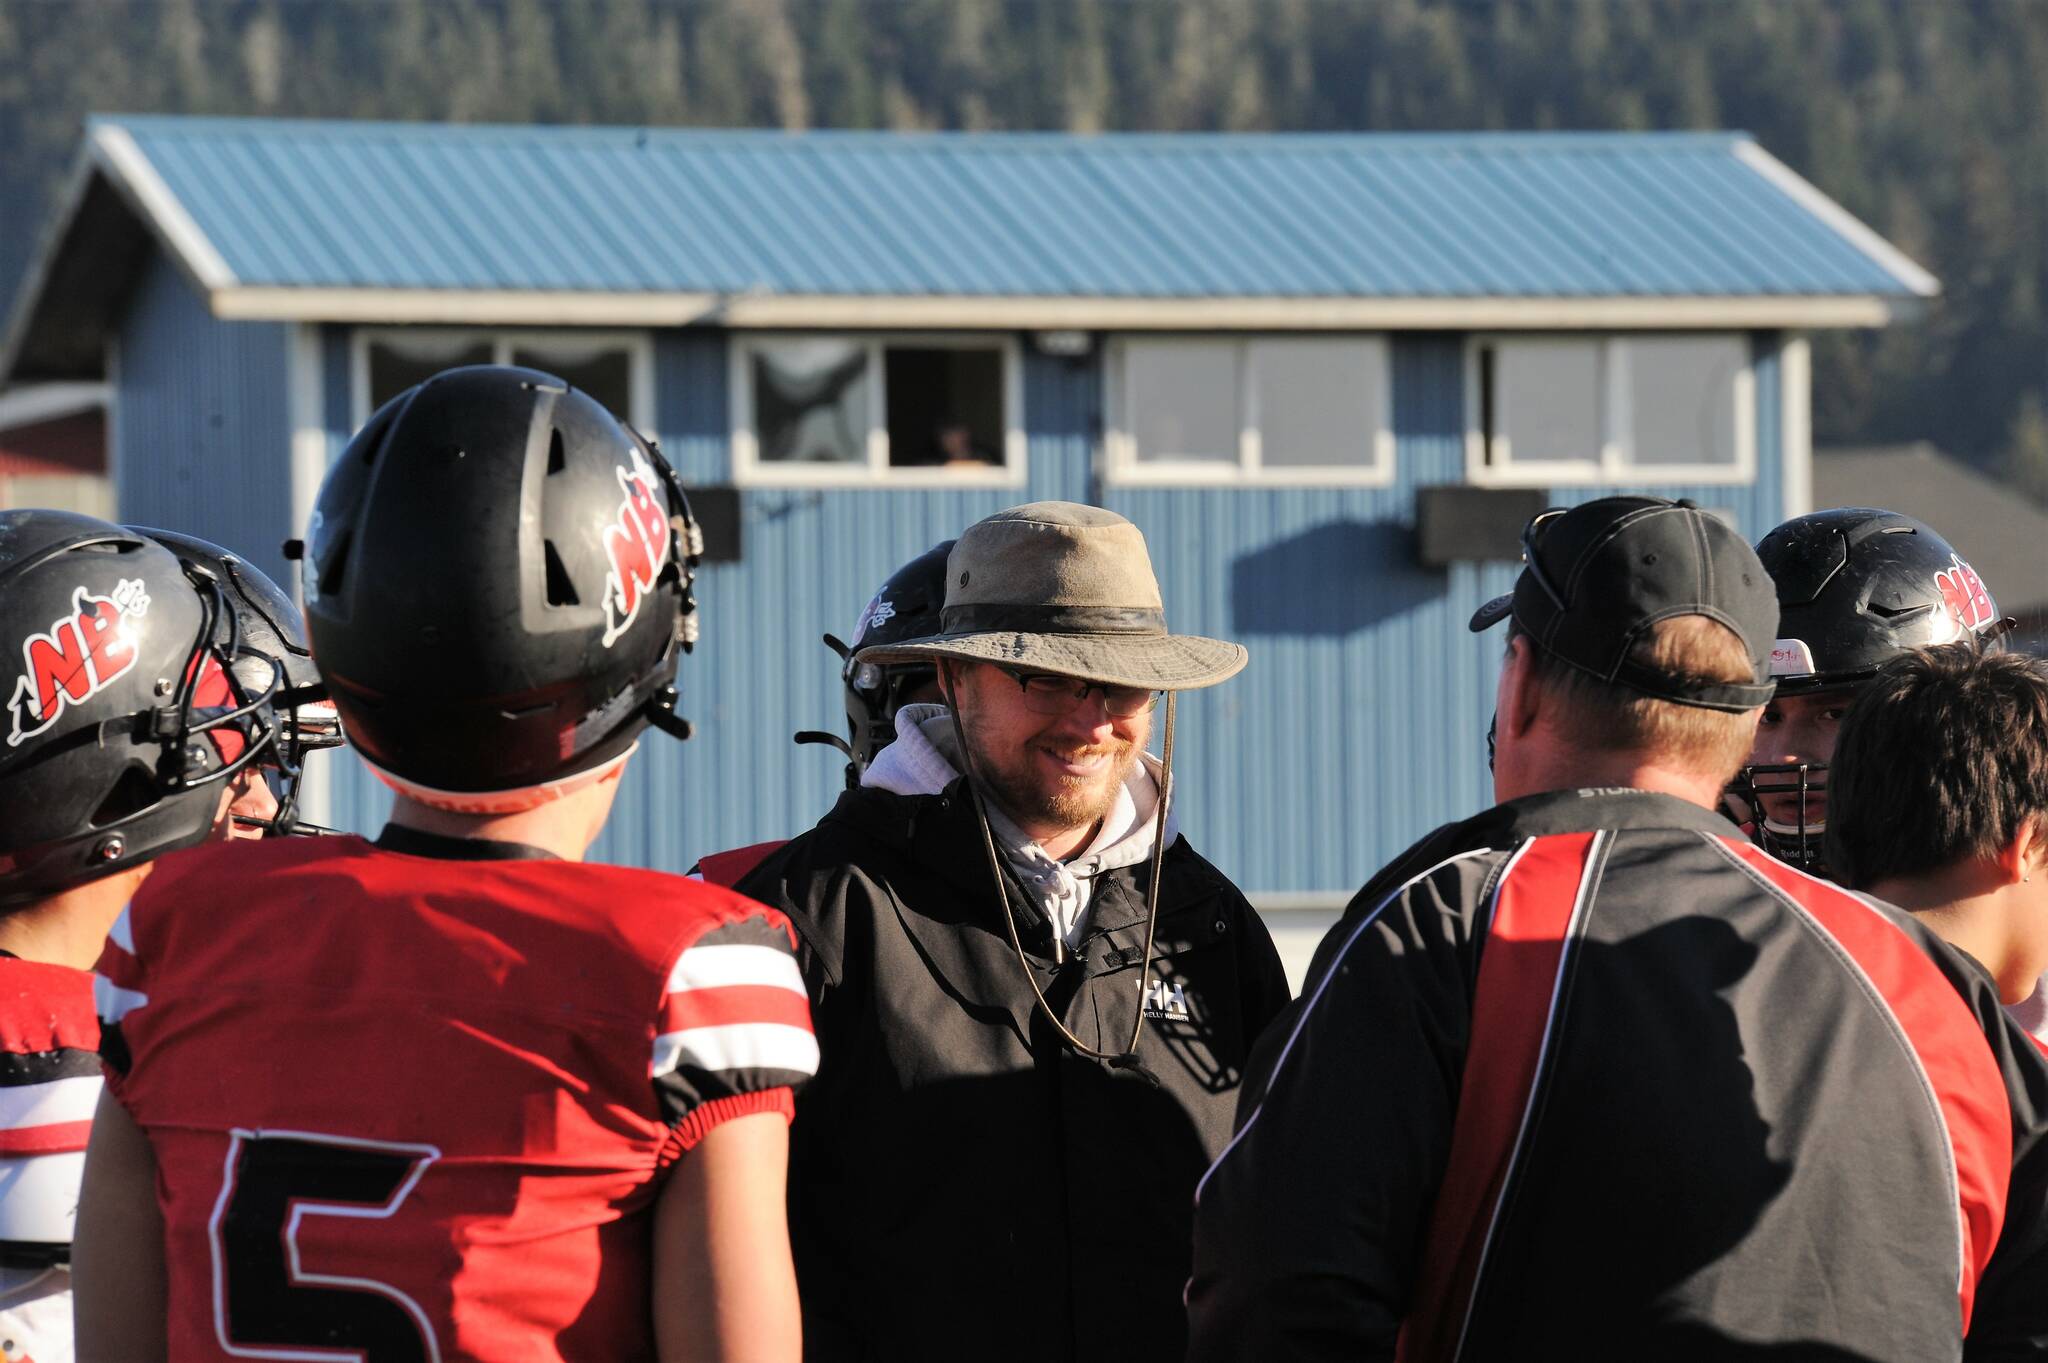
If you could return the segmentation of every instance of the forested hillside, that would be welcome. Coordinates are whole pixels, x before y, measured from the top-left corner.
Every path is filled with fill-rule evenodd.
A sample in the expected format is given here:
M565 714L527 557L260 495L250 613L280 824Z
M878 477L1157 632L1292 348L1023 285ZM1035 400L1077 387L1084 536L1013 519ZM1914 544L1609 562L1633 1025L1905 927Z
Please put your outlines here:
M1921 322L1875 334L1825 336L1816 347L1816 428L1822 442L1931 439L2048 496L2048 126L2040 87L2048 74L2048 5L2034 0L1540 0L1492 4L1419 0L113 0L0 0L0 291L10 292L54 204L88 110L371 118L835 127L1113 130L1744 129L1939 275L1946 293Z

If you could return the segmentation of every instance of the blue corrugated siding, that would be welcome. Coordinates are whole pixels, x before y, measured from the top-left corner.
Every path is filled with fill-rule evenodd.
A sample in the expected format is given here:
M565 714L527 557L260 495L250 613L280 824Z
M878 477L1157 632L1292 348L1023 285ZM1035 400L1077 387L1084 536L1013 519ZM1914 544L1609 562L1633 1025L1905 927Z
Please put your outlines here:
M1041 357L1026 350L1024 384L1029 486L1020 490L901 492L854 490L756 490L744 495L744 561L707 566L699 580L705 638L682 668L683 709L700 730L686 745L652 734L644 743L596 857L681 870L704 852L790 834L810 825L840 791L843 760L829 748L795 745L790 737L801 728L840 730L845 716L836 658L820 640L828 630L845 639L875 588L898 565L980 517L1017 502L1044 498L1085 499L1101 403L1097 366ZM723 334L679 333L663 336L657 350L660 438L688 483L726 482L728 416L726 343Z
M826 631L846 637L876 586L899 564L972 521L1016 502L1044 498L1085 500L1100 415L1100 382L1095 363L1050 359L1026 351L1024 392L1030 486L965 492L755 491L744 496L744 561L708 566L698 580L704 639L682 666L683 711L699 726L697 736L683 744L651 731L629 770L613 819L591 855L598 859L681 871L706 852L789 834L813 823L840 791L843 759L827 747L797 747L790 737L804 727L839 731L845 717L835 658L820 641ZM723 333L676 332L657 337L657 429L663 448L689 483L718 484L728 480L727 344ZM339 826L373 833L389 809L389 794L354 758L332 756L333 817ZM335 339L327 349L327 401L331 429L347 428L347 347Z
M392 802L391 791L375 778L349 748L315 755L311 760L325 770L329 802L324 814L331 826L372 835L383 826ZM322 421L328 435L328 458L330 463L341 454L352 431L353 404L349 329L329 326L321 329L319 349L323 406ZM303 527L294 527L294 533L303 533Z
M1251 665L1231 683L1183 698L1176 763L1184 829L1194 844L1249 891L1286 892L1350 890L1423 832L1492 804L1485 743L1503 638L1498 632L1474 637L1465 625L1476 606L1513 586L1513 563L1461 564L1440 572L1416 567L1411 544L1417 488L1465 480L1464 339L1454 336L1401 336L1393 340L1397 482L1387 489L1113 489L1105 503L1138 523L1148 535L1174 629L1237 639L1251 649ZM1778 521L1781 490L1776 340L1758 337L1759 480L1754 486L1658 487L1655 492L1731 511L1751 540ZM1629 489L1596 487L1556 491L1560 505Z
M669 129L504 127L126 117L117 118L241 282L290 286L945 296L1152 297L1508 297L1910 294L1907 282L1739 157L1745 137L1725 134L1148 135L806 133ZM477 214L476 204L526 205L529 211Z
M1500 635L1471 636L1464 624L1476 605L1513 585L1513 564L1464 564L1439 573L1414 566L1411 539L1417 488L1464 479L1464 341L1454 334L1393 338L1397 482L1387 489L1111 489L1104 501L1145 529L1175 629L1241 640L1252 650L1251 666L1231 683L1183 698L1177 759L1184 825L1197 846L1249 891L1347 892L1423 831L1491 804L1484 743L1501 646ZM649 734L594 857L679 871L704 852L785 835L808 826L838 795L842 762L832 750L789 742L798 728L839 729L843 714L836 660L818 639L826 630L845 636L876 585L899 563L983 515L1023 499L1091 500L1103 396L1098 363L1050 359L1025 350L1029 487L975 492L755 490L743 495L744 561L706 567L700 580L705 640L683 666L684 710L700 727L688 744ZM727 343L721 332L679 332L657 338L658 433L688 482L715 485L728 479ZM1759 481L1753 486L1655 489L1730 511L1752 540L1780 518L1778 337L1756 337ZM389 797L350 757L334 760L336 821L374 831ZM329 421L346 427L346 351L337 334L325 347ZM1556 500L1570 503L1621 489L1559 489Z
M170 263L159 254L146 267L121 331L116 395L114 467L118 516L127 521L190 533L230 548L281 582L288 581L279 547L290 519L289 459L290 438L286 376L287 328L281 324L224 323L216 319Z

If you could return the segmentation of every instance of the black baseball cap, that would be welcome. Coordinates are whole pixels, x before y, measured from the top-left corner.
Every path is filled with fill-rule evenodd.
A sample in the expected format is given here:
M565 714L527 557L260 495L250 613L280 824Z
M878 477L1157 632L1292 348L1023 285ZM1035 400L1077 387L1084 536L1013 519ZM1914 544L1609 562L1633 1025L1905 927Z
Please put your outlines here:
M1773 583L1753 549L1729 525L1690 502L1633 496L1605 498L1539 514L1522 531L1524 568L1512 593L1488 601L1473 615L1469 628L1478 633L1512 616L1534 643L1559 661L1652 698L1713 710L1741 712L1763 705L1771 698L1770 653L1780 615ZM1740 638L1752 661L1754 682L1733 684L1667 674L1630 659L1630 651L1657 621L1698 614L1723 623Z

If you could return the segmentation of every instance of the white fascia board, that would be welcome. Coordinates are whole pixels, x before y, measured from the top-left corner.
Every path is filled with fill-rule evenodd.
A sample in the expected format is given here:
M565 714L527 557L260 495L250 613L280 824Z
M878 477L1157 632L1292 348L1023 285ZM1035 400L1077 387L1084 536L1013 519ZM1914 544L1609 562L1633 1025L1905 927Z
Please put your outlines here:
M0 429L12 429L106 407L111 397L111 386L108 382L58 381L54 382L26 384L0 395Z
M705 325L739 329L1054 330L1144 331L1149 330L1719 330L1882 326L1917 314L1917 298L1870 295L1816 296L1523 298L1195 298L1153 299L944 296L722 295L704 293L417 290L249 286L216 289L209 297L215 315L225 319L381 324L654 327Z
M1914 295L1922 299L1937 297L1942 290L1937 278L1803 177L1752 140L1744 139L1735 144L1736 158L1790 197L1795 203L1828 226L1901 282Z
M92 150L114 184L129 197L176 262L184 269L204 293L211 294L239 283L232 269L153 166L127 130L117 124L101 123L91 129Z

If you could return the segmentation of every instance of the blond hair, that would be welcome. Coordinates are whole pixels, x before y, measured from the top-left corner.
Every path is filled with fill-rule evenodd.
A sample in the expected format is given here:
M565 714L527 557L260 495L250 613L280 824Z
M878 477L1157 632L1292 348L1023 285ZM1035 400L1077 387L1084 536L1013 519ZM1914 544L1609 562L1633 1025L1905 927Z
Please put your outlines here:
M1533 676L1557 706L1560 731L1581 750L1639 752L1723 783L1732 778L1750 754L1762 708L1734 713L1654 699L1627 687L1604 680L1551 656L1531 639L1530 656ZM1630 652L1631 660L1673 677L1708 683L1753 683L1756 679L1748 651L1735 633L1720 622L1697 614L1661 620Z

